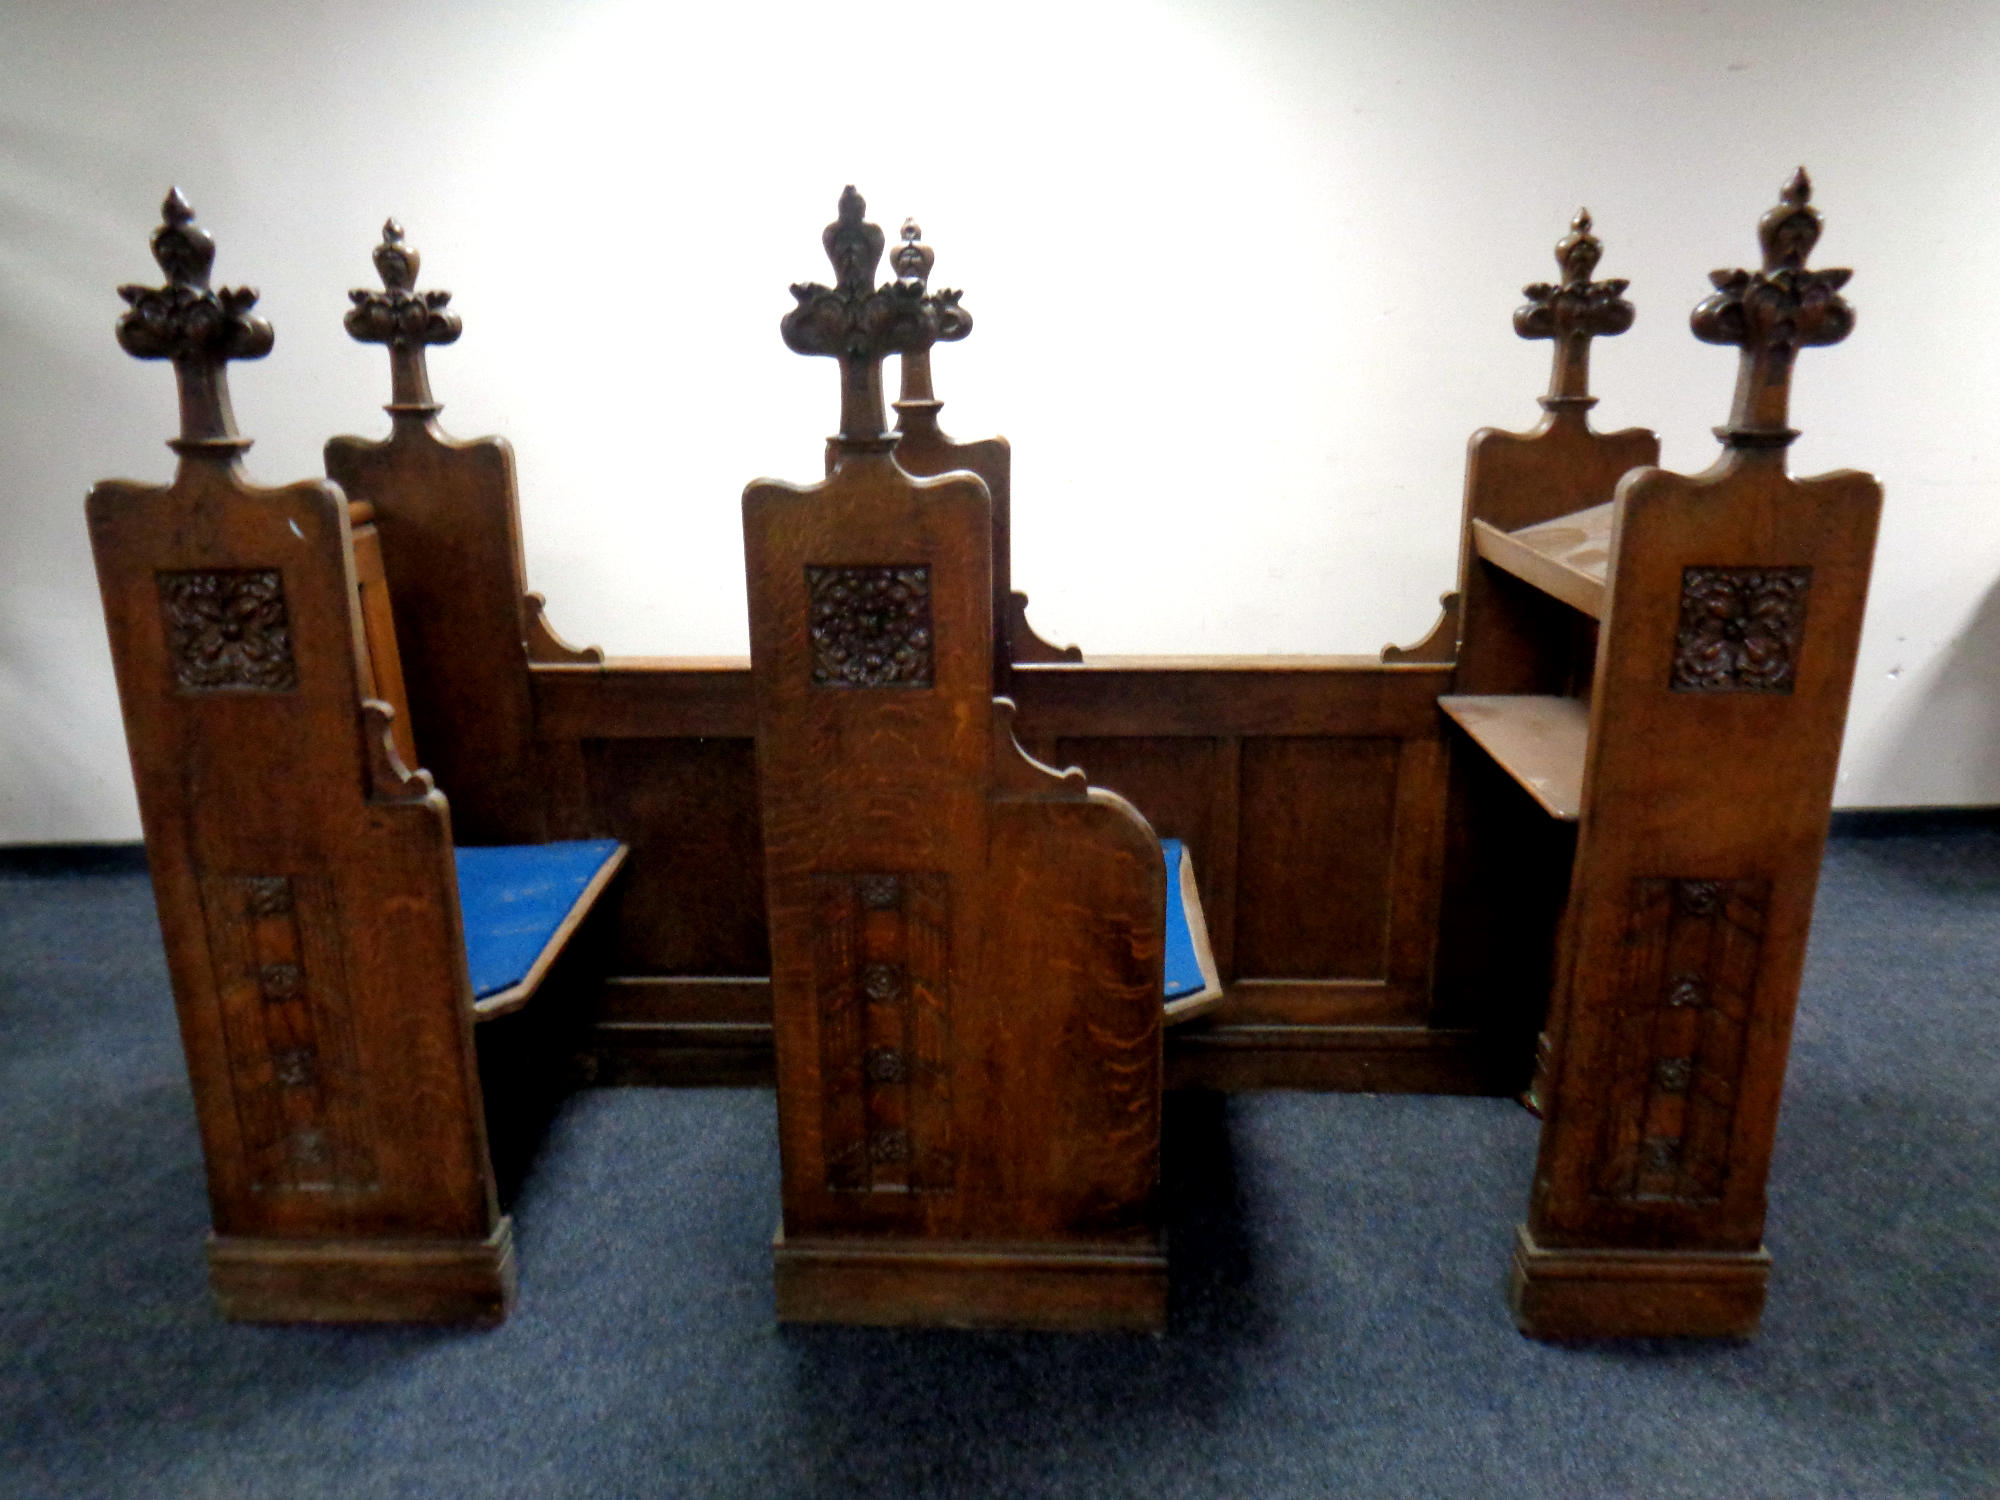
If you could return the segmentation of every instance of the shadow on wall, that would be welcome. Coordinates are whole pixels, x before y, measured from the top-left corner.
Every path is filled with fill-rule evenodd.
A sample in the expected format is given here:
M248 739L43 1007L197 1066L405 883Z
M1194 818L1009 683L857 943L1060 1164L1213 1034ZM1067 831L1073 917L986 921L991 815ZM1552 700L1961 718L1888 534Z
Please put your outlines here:
M1877 785L1898 788L1898 804L1974 805L1993 800L1989 789L2000 786L2000 580L1990 585L1970 619L1919 685L1898 729L1892 732L1873 777ZM1949 760L1940 760L1941 747L1962 746Z

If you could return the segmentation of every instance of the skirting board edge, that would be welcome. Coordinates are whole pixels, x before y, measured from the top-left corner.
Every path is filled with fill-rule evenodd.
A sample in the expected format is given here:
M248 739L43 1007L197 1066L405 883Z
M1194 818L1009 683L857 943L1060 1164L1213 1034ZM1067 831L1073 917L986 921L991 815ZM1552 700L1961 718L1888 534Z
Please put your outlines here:
M517 1274L511 1218L504 1218L485 1240L416 1240L389 1238L352 1240L260 1238L211 1235L208 1245L210 1284L223 1316L230 1321L285 1323L364 1323L389 1322L496 1325L504 1321L516 1298Z
M1161 1333L1166 1327L1167 1261L1163 1239L1135 1245L990 1245L951 1241L922 1242L831 1238L788 1239L781 1228L772 1241L778 1319L783 1322L1075 1331L1096 1330Z
M1529 1337L1552 1340L1645 1337L1748 1338L1756 1332L1764 1305L1771 1263L1769 1251L1705 1251L1543 1247L1525 1225L1517 1227L1508 1300L1518 1327Z

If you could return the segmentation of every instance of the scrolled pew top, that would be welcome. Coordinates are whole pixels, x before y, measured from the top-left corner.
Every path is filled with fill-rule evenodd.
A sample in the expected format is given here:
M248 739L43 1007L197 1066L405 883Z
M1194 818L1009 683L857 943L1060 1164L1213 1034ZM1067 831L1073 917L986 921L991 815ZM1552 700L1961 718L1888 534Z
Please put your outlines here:
M1567 407L1585 409L1596 403L1588 390L1588 357L1591 338L1621 334L1633 326L1634 305L1622 295L1630 284L1626 279L1591 280L1602 253L1602 243L1592 232L1592 220L1587 208L1580 208L1567 235L1555 245L1555 255L1562 274L1560 283L1532 283L1522 289L1529 301L1514 313L1514 328L1521 338L1554 340L1551 381L1548 394L1540 399L1546 410Z
M865 220L866 200L849 184L839 200L836 220L825 227L821 240L835 272L835 286L801 282L790 287L797 304L781 321L781 335L793 352L837 358L842 374L842 413L837 443L844 452L886 452L896 443L896 434L887 431L880 364L891 354L927 359L929 347L942 337L957 338L970 331L970 317L958 307L958 292L927 293L930 254L914 224L908 224L893 262L899 274L896 280L877 286L874 279L886 244L881 228Z
M151 235L151 250L168 283L156 289L134 284L117 289L129 308L116 325L119 345L136 358L172 360L180 397L180 436L169 444L180 456L234 462L251 443L236 431L225 375L228 360L263 358L275 343L271 324L251 312L260 294L253 288L210 288L209 277L215 254L214 238L195 222L194 211L177 188L171 188L162 208L163 222Z
M345 316L344 327L357 342L386 344L391 353L392 399L385 410L428 418L442 409L429 388L425 350L428 346L450 344L459 338L463 324L458 314L446 310L452 293L437 288L418 292L414 287L421 262L420 252L405 241L403 228L393 217L384 222L383 237L371 256L384 290L354 289L349 294L354 305Z
M1808 270L1804 265L1822 233L1822 217L1811 204L1812 185L1802 166L1781 191L1780 202L1762 215L1758 225L1762 270L1719 269L1709 275L1715 289L1691 313L1692 332L1703 342L1738 346L1742 353L1729 423L1715 432L1730 448L1783 450L1799 434L1787 424L1792 363L1799 348L1837 344L1853 330L1854 311L1839 293L1853 273L1847 268Z

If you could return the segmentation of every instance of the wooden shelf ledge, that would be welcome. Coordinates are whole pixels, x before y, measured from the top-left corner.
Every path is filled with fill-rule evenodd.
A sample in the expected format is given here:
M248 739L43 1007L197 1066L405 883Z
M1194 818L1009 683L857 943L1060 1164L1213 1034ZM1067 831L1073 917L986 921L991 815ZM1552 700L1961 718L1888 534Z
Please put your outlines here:
M1613 504L1607 503L1511 532L1502 531L1481 519L1472 521L1475 547L1480 557L1596 619L1602 619L1609 562Z
M1589 706L1581 700L1554 696L1450 695L1438 699L1439 706L1553 817L1572 822L1580 816L1584 767L1588 742Z

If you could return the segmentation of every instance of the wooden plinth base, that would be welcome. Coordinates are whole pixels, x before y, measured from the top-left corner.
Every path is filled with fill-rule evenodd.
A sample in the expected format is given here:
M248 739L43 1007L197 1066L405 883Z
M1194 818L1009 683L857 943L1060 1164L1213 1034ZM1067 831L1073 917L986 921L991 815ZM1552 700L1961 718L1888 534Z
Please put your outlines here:
M1748 1337L1756 1331L1763 1308L1771 1261L1765 1249L1740 1252L1543 1248L1524 1225L1517 1230L1509 1300L1518 1327L1529 1336L1546 1339L1629 1337Z
M511 1221L506 1217L486 1240L303 1240L211 1236L208 1246L210 1283L223 1316L231 1321L343 1323L383 1322L500 1324L513 1306L517 1280Z
M884 1325L1163 1332L1166 1324L1167 1262L1162 1242L1129 1246L1017 1245L838 1239L786 1239L781 1228L772 1244L779 1321Z

